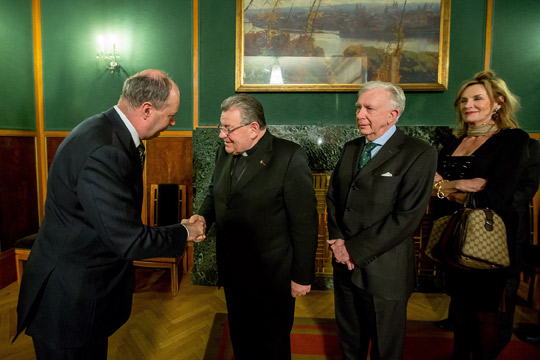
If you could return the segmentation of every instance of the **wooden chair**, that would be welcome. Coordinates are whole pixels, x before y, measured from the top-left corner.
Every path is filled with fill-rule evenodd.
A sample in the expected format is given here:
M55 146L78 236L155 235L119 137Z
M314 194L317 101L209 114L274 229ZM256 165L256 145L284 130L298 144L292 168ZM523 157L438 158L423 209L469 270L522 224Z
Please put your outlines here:
M178 223L186 217L187 210L186 193L186 186L175 184L152 184L150 198L150 213L149 226L163 226ZM184 259L183 268L187 270L187 258L184 254L171 258L165 257L151 258L134 261L134 266L154 268L162 268L169 269L171 273L171 291L173 295L177 295L179 287L179 276L180 262Z

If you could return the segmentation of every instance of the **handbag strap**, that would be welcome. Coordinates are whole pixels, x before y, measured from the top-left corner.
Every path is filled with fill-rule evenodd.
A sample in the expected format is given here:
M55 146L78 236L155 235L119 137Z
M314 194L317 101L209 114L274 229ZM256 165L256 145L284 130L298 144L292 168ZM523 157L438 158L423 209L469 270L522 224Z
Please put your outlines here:
M493 231L494 227L494 213L491 209L487 208L482 209L484 212L486 217L485 220L485 229L488 231Z
M474 193L468 192L464 203L464 207L467 208L475 209L477 208Z
M485 229L488 231L493 231L494 227L494 217L495 213L492 209L485 207L487 208L482 208L482 209L485 214ZM477 209L476 202L474 195L474 193L468 193L464 204L464 208Z

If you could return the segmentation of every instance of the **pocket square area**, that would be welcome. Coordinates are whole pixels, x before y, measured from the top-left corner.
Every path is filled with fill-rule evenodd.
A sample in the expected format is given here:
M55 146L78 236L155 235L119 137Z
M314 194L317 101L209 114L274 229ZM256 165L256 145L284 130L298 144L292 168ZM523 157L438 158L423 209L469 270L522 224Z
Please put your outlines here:
M392 177L393 176L390 172L386 172L386 173L381 174L381 176L388 177Z

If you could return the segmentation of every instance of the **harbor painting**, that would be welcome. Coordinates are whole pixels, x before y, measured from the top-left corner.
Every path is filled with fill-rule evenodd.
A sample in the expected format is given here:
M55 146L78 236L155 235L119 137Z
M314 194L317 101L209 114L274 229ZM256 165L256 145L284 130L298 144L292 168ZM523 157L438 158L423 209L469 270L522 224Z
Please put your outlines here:
M236 91L312 92L317 91L358 91L364 82L375 80L390 81L409 91L442 91L447 89L448 76L450 15L450 0L237 0L236 60Z

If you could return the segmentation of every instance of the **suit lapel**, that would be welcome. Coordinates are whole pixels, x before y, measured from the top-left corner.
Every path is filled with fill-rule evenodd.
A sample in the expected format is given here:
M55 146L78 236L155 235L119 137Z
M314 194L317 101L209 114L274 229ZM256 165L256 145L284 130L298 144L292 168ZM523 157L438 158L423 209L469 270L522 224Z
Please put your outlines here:
M252 180L255 175L256 175L270 163L272 156L272 142L273 136L266 130L267 133L260 139L258 146L254 153L248 156L246 169L244 173L233 190L233 194L238 192Z
M134 186L141 204L142 204L143 191L142 176L142 172L139 154L138 150L135 146L131 134L118 113L113 107L105 112L105 116L109 119L118 140L118 144L115 146L121 147L128 153L131 159L133 168L135 168L138 174L135 181Z
M115 109L113 107L104 113L110 121L118 136L117 137L121 145L130 155L133 163L140 168L140 159L138 151L133 141L131 134Z
M397 128L396 131L384 145L370 161L362 168L358 172L355 177L361 177L373 172L373 171L390 159L397 153L400 151L400 147L403 142L404 136L403 132ZM362 144L358 157L359 158L363 148L365 144Z
M355 149L356 153L354 155L354 160L351 165L351 172L353 175L353 177L359 172L358 165L360 161L362 153L366 143L366 141L365 137L362 137L358 139L357 147L356 145Z

